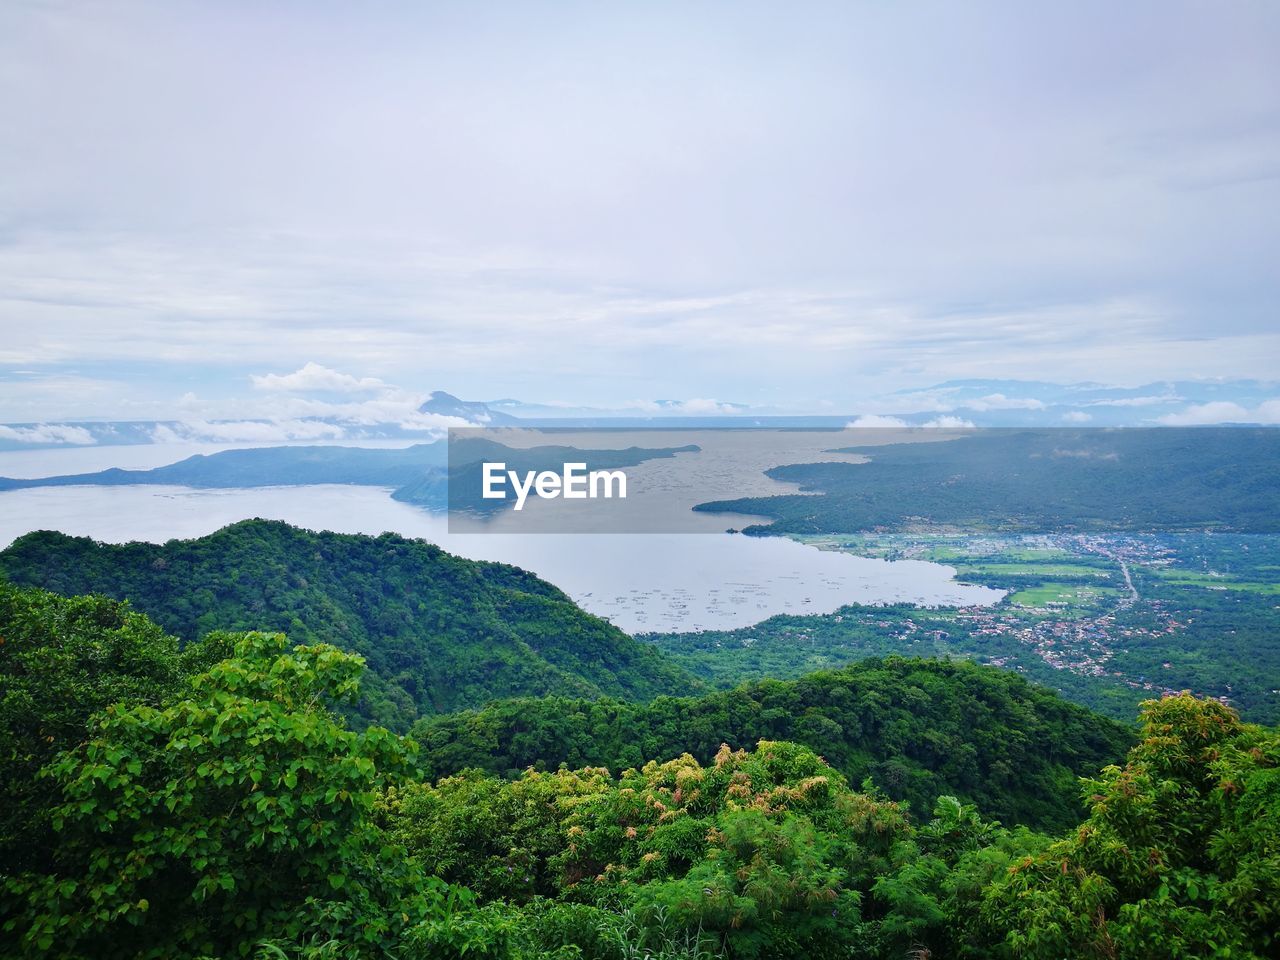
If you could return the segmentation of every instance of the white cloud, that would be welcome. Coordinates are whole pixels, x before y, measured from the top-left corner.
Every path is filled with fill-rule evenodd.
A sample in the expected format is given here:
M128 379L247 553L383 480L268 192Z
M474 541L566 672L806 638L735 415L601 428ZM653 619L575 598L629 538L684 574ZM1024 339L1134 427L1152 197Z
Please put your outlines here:
M33 444L58 444L89 445L97 442L92 434L84 428L70 425L50 424L42 424L30 427L15 427L0 425L0 439Z
M1069 411L1063 415L1062 420L1067 423L1086 423L1092 421L1092 416L1086 412L1080 411Z
M741 406L730 402L724 402L708 398L694 398L678 402L676 409L683 414L729 414L740 413L742 410Z
M352 393L384 390L387 385L381 380L369 377L359 378L335 370L314 362L308 362L293 373L281 375L274 374L254 375L250 377L255 389L286 392L329 392Z
M330 441L343 439L347 433L341 426L315 421L288 420L282 421L225 421L219 422L192 420L170 425L160 425L151 432L155 443L196 442L236 442L267 443L301 441Z
M1172 426L1185 426L1223 424L1227 423L1280 424L1280 399L1271 399L1250 410L1237 403L1224 401L1216 401L1187 407L1183 411L1162 416L1157 419L1158 424Z
M652 401L634 401L624 408L667 415L729 415L742 413L745 408L740 404L708 398L692 398L684 400Z
M994 393L975 400L967 401L960 403L960 407L979 411L1024 409L1029 410L1041 410L1045 408L1045 404L1040 400L1033 398L1012 398L1000 393Z
M846 429L875 428L903 428L910 427L908 423L900 418L875 414L860 416L846 424Z
M859 401L858 406L873 413L896 414L944 413L955 410L958 404L946 398L954 391L931 389L905 392L897 391L885 396L867 398Z
M1176 402L1182 398L1175 395L1166 395L1162 396L1145 396L1095 400L1090 402L1089 406L1140 407L1158 405Z
M184 421L203 436L212 437L218 433L245 433L241 439L254 439L254 435L263 434L262 439L272 439L267 423L280 426L275 432L283 439L318 439L320 427L306 425L328 420L327 428L338 431L335 436L351 434L351 428L395 425L406 430L443 434L450 427L475 425L462 418L418 411L428 394L407 390L377 378L358 377L310 362L291 374L254 376L253 381L260 394L226 400L203 401L188 392L179 404L187 415ZM375 395L361 398L353 394L371 391ZM246 424L242 427L230 427L227 423ZM300 395L312 392L321 396ZM334 393L349 395L335 398Z
M956 416L945 415L935 417L918 425L914 425L898 417L875 414L869 414L860 416L846 424L846 429L873 428L903 428L912 429L916 428L937 429L968 429L976 427L972 421Z
M123 378L109 379L87 376L75 371L44 368L37 371L16 371L0 372L0 422L15 423L55 423L120 413L124 413L123 405L117 406L121 397L128 394L130 386ZM0 318L0 328L5 334L0 340L7 340L12 332Z
M474 425L463 418L438 414L419 412L418 408L426 398L421 394L392 390L381 397L362 401L332 402L310 398L292 397L272 404L272 418L321 418L338 421L351 426L371 426L381 424L396 424L405 429L445 431L450 427Z

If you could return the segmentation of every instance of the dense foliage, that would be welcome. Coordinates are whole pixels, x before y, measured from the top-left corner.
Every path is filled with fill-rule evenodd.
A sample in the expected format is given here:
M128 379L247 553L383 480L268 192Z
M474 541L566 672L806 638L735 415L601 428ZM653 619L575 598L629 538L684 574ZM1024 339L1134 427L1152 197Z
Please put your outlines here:
M605 907L627 903L643 917L663 916L734 956L847 956L861 933L861 902L879 872L888 868L894 843L909 832L906 819L894 804L853 793L834 771L808 750L791 744L762 742L754 753L722 749L706 768L689 756L627 772L616 781L603 770L531 774L513 783L462 776L390 796L390 819L398 837L441 875L471 887L482 897L524 902L541 895Z
M193 648L185 658L178 652L178 644L151 621L118 602L99 597L64 598L41 590L20 590L0 581L0 791L5 799L0 806L0 862L25 866L39 862L47 851L49 822L45 786L37 782L37 772L60 752L77 745L92 714L121 701L155 705L181 688L189 661L198 654Z
M1155 428L1120 430L986 430L946 442L914 442L846 448L870 458L866 463L828 462L780 466L767 471L772 478L801 485L802 494L749 498L704 504L697 509L772 517L769 533L833 533L943 525L972 530L1028 531L1212 529L1280 533L1280 432L1265 428Z
M120 958L251 955L267 940L342 946L328 955L370 956L394 941L446 946L437 926L472 903L469 894L422 876L415 863L390 844L371 819L380 789L412 770L413 745L378 727L354 734L328 708L357 692L361 661L328 646L289 647L282 635L250 633L234 639L231 656L194 677L184 692L162 707L120 704L108 707L88 726L89 739L58 756L40 775L40 786L55 795L52 823L58 839L49 864L0 874L0 923L6 938L23 957Z
M561 766L602 766L617 771L652 759L669 760L686 753L708 763L724 744L746 748L761 740L788 740L810 746L854 784L868 779L876 788L926 814L939 794L954 794L1003 820L1049 828L1061 828L1079 820L1076 778L1120 758L1132 741L1132 732L1011 674L966 663L894 658L867 660L837 671L816 673L794 681L764 681L701 697L659 698L647 704L550 698L507 701L418 723L413 734L424 747L424 769L433 778L473 768L510 776L528 767L546 770Z
M1143 711L1143 737L1123 768L1111 766L1085 785L1092 812L1080 829L1037 856L1020 862L989 891L983 917L992 937L1003 937L1017 956L1035 958L1070 956L1142 957L1153 955L1184 958L1275 956L1280 944L1280 736L1275 732L1241 723L1235 713L1215 702L1180 696L1149 703Z
M249 938L280 930L294 936L338 928L365 936L368 920L349 922L377 906L378 927L384 927L390 903L381 888L403 869L394 857L382 856L365 825L381 776L408 769L405 751L388 732L375 728L361 735L344 731L325 707L354 691L358 661L329 647L288 649L281 635L248 634L237 643L233 657L194 679L190 695L163 708L110 706L87 744L67 753L48 769L63 795L53 819L60 836L51 875L13 882L8 894L25 900L23 944L72 957L88 951L123 957L222 953Z
M605 769L528 773L512 782L470 773L388 794L388 821L397 836L441 877L470 886L483 899L523 905L536 918L542 898L604 910L629 909L651 930L665 924L723 957L955 957L1260 958L1274 955L1280 938L1280 733L1244 724L1221 704L1183 696L1150 702L1143 712L1143 736L1123 767L1109 766L1083 786L1092 812L1057 842L1022 829L1009 831L952 797L939 797L931 819L916 825L900 807L882 796L854 793L839 775L805 747L762 741L754 752L723 750L706 766L688 756L611 776ZM588 957L619 956L591 940L589 930L573 939Z
M638 642L607 622L582 611L557 588L516 567L457 558L428 543L387 534L377 537L308 532L276 521L241 521L200 540L107 545L48 531L26 535L0 554L0 571L17 584L38 586L64 594L97 593L128 601L187 643L217 629L283 631L301 643L327 642L365 657L372 675L356 714L400 731L421 715L480 705L497 697L554 695L641 698L696 689L699 684L650 645Z
M5 588L0 619L6 688L26 690L27 728L11 713L5 733L16 746L34 730L60 733L3 783L5 807L50 812L43 856L0 860L0 931L7 955L88 960L145 957L403 958L407 960L621 960L957 957L1259 958L1273 956L1280 941L1280 733L1246 724L1222 704L1181 696L1147 704L1141 739L1123 767L1109 766L1083 786L1091 813L1056 839L999 825L956 797L942 796L920 817L874 788L859 790L808 746L766 739L748 749L719 748L703 761L686 753L616 771L594 768L529 771L511 780L471 770L435 781L421 777L433 754L383 729L349 730L333 707L358 693L361 659L327 645L291 646L281 634L216 634L184 656L157 627L117 603ZM845 683L886 717L890 689L917 710L948 696L1017 743L1024 722L1037 738L1060 735L1016 697L1003 713L982 696L982 678L1014 679L986 668L902 661L869 667L880 679ZM726 711L738 694L748 715L762 706L745 691L721 694ZM814 682L834 693L839 673Z

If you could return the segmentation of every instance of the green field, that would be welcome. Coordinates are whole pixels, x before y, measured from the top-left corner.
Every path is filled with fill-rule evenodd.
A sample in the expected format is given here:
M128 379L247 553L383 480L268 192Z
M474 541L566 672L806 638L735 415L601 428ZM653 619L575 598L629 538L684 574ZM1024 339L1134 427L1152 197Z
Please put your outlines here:
M1092 606L1102 599L1117 595L1119 591L1115 588L1062 583L1048 582L1038 586L1019 590L1009 596L1007 602L1015 606L1026 608L1042 608L1052 603L1063 603L1069 608L1079 608Z
M995 576L1022 576L1033 575L1047 577L1086 577L1107 579L1111 577L1114 569L1076 564L1059 563L1019 562L969 562L962 560L951 561L958 566L962 574L971 574Z
M1163 568L1152 571L1165 583L1186 586L1195 586L1220 590L1237 590L1269 595L1280 595L1280 582L1267 582L1239 580L1222 575L1198 573L1176 568Z

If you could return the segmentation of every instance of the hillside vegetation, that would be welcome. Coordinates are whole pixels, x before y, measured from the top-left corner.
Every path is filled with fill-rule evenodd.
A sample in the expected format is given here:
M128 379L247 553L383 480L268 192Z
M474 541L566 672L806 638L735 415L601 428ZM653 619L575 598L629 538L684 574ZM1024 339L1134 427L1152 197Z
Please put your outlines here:
M127 601L188 644L214 629L284 631L301 643L326 642L364 656L371 674L357 716L403 731L418 717L482 704L500 697L549 695L641 699L699 689L701 684L650 645L635 640L607 622L584 612L556 587L514 566L461 559L425 542L388 534L377 537L309 532L275 521L243 521L196 540L110 545L50 532L28 534L0 553L0 572L17 584L42 587L64 595L95 593Z
M900 960L903 956L1054 960L1064 957L1262 959L1280 948L1280 734L1244 723L1222 704L1179 695L1144 705L1140 740L1124 761L1083 782L1085 818L1056 837L1001 825L957 797L940 796L923 818L874 789L858 789L807 746L768 739L738 751L725 745L704 761L687 754L618 772L597 768L526 773L512 781L473 771L431 782L420 771L432 752L381 728L350 731L335 708L359 696L362 660L327 644L293 645L281 633L214 634L183 653L150 622L117 603L0 587L0 677L7 742L1 800L26 816L0 821L0 931L7 956L61 960L158 960L169 957L450 960L789 960L799 957ZM973 679L991 672L971 667L937 674L934 698L959 685L961 707L972 710ZM899 668L920 687L929 668L904 662ZM1013 743L1025 715L998 718Z
M814 534L943 527L1005 532L1214 530L1259 533L1280 533L1280 431L1266 428L1157 428L1117 430L985 430L945 442L910 443L841 448L870 458L866 463L833 462L783 465L766 471L771 478L800 485L802 494L721 501L699 505L698 510L761 515L776 518L770 525L747 528L752 533Z
M1077 822L1080 812L1075 778L1119 759L1132 742L1132 730L1073 704L1006 671L959 662L890 658L866 660L840 670L815 673L793 681L764 681L700 697L657 699L647 704L555 698L514 700L419 722L412 732L424 749L423 766L431 778L472 768L512 777L527 768L606 767L616 772L652 760L672 760L685 753L708 763L725 744L734 749L753 746L759 740L788 740L810 747L854 784L863 782L925 815L940 794L953 794L1004 821L1054 829Z

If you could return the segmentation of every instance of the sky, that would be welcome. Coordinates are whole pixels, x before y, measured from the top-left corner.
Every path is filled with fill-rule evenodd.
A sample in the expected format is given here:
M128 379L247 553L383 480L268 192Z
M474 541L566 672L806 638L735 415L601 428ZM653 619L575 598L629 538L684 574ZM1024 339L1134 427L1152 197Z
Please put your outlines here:
M346 378L327 392L407 407L434 388L467 397L625 408L667 398L697 406L726 402L800 411L850 410L867 398L964 377L1135 384L1165 379L1269 378L1280 368L1280 5L1272 2L678 3L36 2L9 0L0 18L0 423L83 417L208 417L299 411L300 392L261 380L322 370Z

